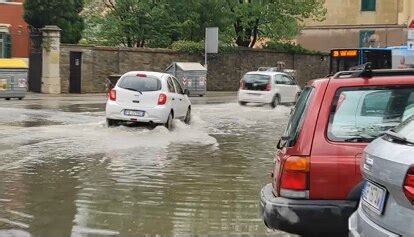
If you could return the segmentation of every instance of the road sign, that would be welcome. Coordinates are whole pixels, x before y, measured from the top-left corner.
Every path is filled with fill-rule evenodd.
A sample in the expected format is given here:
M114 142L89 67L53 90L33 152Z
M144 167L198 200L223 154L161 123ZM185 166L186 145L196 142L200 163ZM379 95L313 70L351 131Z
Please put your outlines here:
M218 53L218 28L216 27L210 27L206 28L206 53Z
M218 35L218 27L208 27L206 28L205 45L205 63L204 67L207 69L208 69L207 62L208 53L218 53L218 46L219 42Z

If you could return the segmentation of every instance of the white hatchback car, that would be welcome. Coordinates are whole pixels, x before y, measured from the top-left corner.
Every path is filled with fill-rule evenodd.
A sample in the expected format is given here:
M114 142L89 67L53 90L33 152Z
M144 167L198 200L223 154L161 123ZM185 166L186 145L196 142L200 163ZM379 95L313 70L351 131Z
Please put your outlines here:
M191 115L191 103L187 95L188 91L184 89L176 78L169 74L153 72L139 71L133 71L125 74L121 77L113 89L109 93L106 108L107 125L112 126L117 125L121 122L147 123L153 127L160 124L165 125L168 129L172 129L172 119L182 119L186 124L190 123Z
M257 103L270 104L274 108L280 104L284 104L295 103L300 94L301 89L293 78L289 75L281 72L261 71L255 71L246 73L240 82L240 88L238 92L238 100L240 105L244 105L247 103Z

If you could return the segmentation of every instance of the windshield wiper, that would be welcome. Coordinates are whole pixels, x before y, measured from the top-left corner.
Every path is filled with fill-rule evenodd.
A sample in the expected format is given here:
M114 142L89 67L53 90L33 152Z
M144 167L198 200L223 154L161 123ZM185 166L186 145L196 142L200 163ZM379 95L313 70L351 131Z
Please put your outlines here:
M138 92L142 95L143 93L139 90L132 88L122 88L124 89L133 91Z
M370 142L374 140L376 138L365 134L361 134L361 135L345 139L344 141L347 142Z
M394 140L399 141L399 142L407 144L408 143L413 144L413 143L407 140L407 138L395 132L392 129L387 131L386 130L385 134Z

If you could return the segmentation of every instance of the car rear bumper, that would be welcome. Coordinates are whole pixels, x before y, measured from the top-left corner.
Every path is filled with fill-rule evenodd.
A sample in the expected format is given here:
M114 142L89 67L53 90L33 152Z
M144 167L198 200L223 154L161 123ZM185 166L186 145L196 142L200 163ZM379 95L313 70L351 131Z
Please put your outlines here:
M262 91L244 90L239 90L238 95L238 101L242 102L255 103L271 103L273 100L273 93L268 91Z
M279 197L275 197L272 191L272 185L268 183L261 191L261 211L263 219L267 227L301 235L325 234L346 234L348 230L348 218L355 210L357 206L357 201L315 200L296 200Z
M164 106L157 106L153 108L147 108L131 107L121 106L114 102L108 101L106 105L106 118L116 120L127 121L147 123L151 123L150 122L158 124L162 124L167 122L168 118L171 108ZM145 111L144 117L125 116L124 111L125 109Z
M349 219L349 236L352 237L363 237L361 236L368 237L396 237L401 236L396 234L395 234L383 228L372 221L370 220L368 216L364 214L362 209L358 207L358 210L352 214L352 215Z

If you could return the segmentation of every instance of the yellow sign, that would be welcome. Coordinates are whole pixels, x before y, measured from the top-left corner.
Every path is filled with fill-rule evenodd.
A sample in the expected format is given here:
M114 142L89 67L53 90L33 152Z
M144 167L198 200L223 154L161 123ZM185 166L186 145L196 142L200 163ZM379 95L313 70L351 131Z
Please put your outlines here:
M334 57L357 57L358 55L358 50L333 50L331 54L333 58Z

